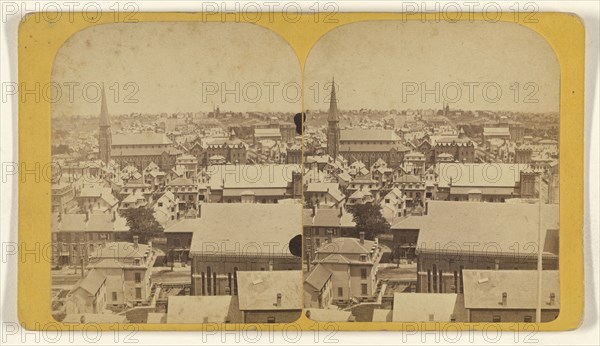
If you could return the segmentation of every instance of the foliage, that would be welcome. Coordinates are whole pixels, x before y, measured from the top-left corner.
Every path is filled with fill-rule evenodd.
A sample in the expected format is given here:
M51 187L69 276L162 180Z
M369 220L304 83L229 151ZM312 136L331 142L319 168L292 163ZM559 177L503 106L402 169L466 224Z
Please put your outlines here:
M152 238L162 235L163 228L154 217L154 212L151 208L143 207L135 208L128 209L123 212L123 216L125 217L132 236L137 235L140 242L145 243Z
M390 229L390 225L381 213L381 208L378 204L367 203L365 204L358 204L346 207L348 211L353 214L353 220L356 224L356 228L357 232L365 232L365 237L368 239L373 239L380 234L388 233Z

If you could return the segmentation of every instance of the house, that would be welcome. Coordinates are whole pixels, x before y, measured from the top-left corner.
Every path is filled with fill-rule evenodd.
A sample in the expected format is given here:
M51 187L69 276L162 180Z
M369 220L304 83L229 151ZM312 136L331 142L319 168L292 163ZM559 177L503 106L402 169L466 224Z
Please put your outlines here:
M538 270L464 270L462 273L464 284L464 303L468 313L468 322L535 322L538 297L538 290L537 286L538 280ZM560 295L559 274L558 270L542 270L542 293L541 322L548 322L556 319L560 309Z
M166 184L166 191L171 192L175 197L178 201L178 209L183 211L190 210L197 210L198 206L198 203L204 200L204 195L199 193L198 184L188 178L180 177L181 178L176 178L170 181Z
M210 202L235 203L245 202L250 203L277 203L280 199L301 198L302 190L302 177L299 165L277 164L260 164L255 165L213 165L208 167L201 173L210 190Z
M406 216L407 212L406 205L406 196L397 188L393 188L389 193L384 196L379 203L380 205L383 217L392 225L400 219Z
M394 295L392 318L392 322L468 322L467 315L464 305L464 300L462 295L453 293L430 294L422 293L400 293L396 292Z
M95 314L104 312L106 308L106 276L99 271L94 269L93 269L88 272L86 276L78 281L69 292L66 298L66 314L82 314L91 313Z
M96 249L109 242L121 241L130 239L129 229L126 219L114 212L111 214L101 214L81 213L73 214L53 213L51 226L52 236L52 262L56 265L81 265L82 261L87 262L88 257Z
M162 225L168 224L172 221L180 220L179 219L181 215L179 209L179 201L171 191L166 191L162 196L158 198L156 202L153 206L155 219Z
M107 305L118 306L146 304L149 302L151 290L150 276L152 268L156 259L156 254L151 244L139 244L136 236L134 236L133 243L125 242L115 242L109 243L97 249L90 257L88 269L94 269L106 276Z
M323 265L318 264L306 275L303 287L304 291L304 308L314 308L321 309L326 308L332 304L332 282L331 280L333 273Z
M84 185L78 192L76 189L76 195L75 199L80 207L83 211L90 211L95 214L100 214L105 213L109 214L117 210L119 202L112 193L110 188L99 185Z
M321 245L316 254L312 265L321 265L332 273L333 300L337 303L345 303L352 299L363 300L367 300L372 299L376 289L376 277L377 269L381 256L381 249L377 239L374 241L364 239L364 232L360 232L359 239L355 238L344 237L334 238L330 241Z
M418 279L417 292L442 293L464 293L463 269L529 270L537 268L537 250L539 245L542 250L543 264L544 270L554 270L558 268L559 207L555 204L503 203L482 203L430 201L427 206L427 215L414 217L401 222L403 226L395 225L394 229L405 228L418 231L418 240L416 250ZM541 231L542 245L538 240L540 236Z
M355 231L356 224L353 220L353 214L346 212L344 208L334 209L329 209L317 208L314 206L310 209L304 209L303 217L304 245L304 252L309 266L313 259L316 251L321 245L335 237L347 237L351 236L355 237L359 236Z
M279 271L239 271L237 274L238 288L239 308L242 313L243 318L242 323L290 323L299 319L302 311L302 270L281 270Z
M303 197L306 202L310 201L311 205L315 205L319 208L323 207L328 208L336 208L343 207L345 199L344 194L340 190L338 183L330 182L308 182L306 186Z
M451 163L439 163L437 169L438 177L437 196L439 200L497 202L504 202L508 199L521 197L525 194L522 188L523 173L529 171L529 166L524 164L502 163L481 163L473 164Z

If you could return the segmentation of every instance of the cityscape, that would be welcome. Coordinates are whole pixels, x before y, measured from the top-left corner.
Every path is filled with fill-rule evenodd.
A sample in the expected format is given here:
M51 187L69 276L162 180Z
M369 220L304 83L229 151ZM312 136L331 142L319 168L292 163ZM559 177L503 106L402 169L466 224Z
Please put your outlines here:
M560 314L559 267L559 114L555 102L540 102L541 112L518 106L512 112L491 103L482 107L446 102L403 103L399 81L389 93L374 90L387 75L372 71L359 71L374 76L358 89L351 55L344 64L329 60L328 50L341 50L324 38L321 48L314 48L306 68L308 81L315 81L326 90L325 103L296 104L244 110L242 105L210 100L194 111L120 111L104 85L99 88L100 100L82 111L63 116L70 109L64 107L52 120L52 274L51 295L53 318L64 323L291 323L304 316L317 322L549 322ZM373 27L355 26L358 32L372 32ZM389 65L364 68L391 70ZM379 104L381 97L394 101ZM350 41L360 36L345 35ZM363 59L362 50L354 59Z

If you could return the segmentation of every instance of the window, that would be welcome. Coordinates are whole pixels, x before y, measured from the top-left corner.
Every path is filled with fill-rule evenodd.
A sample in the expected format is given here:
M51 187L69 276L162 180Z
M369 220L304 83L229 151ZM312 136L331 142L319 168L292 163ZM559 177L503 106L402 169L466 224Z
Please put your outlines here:
M275 323L276 321L275 317L271 316L267 318L267 323Z
M342 297L343 295L343 289L342 287L338 287L338 297Z
M361 268L361 279L366 279L367 277L367 269L365 268Z
M527 315L525 316L524 317L524 322L529 323L531 323L533 320L531 315Z
M137 272L135 274L135 283L140 283L141 281L141 273Z
M112 301L117 301L117 292L112 292Z
M367 284L361 284L361 294L363 295L367 295L368 293L368 288Z
M137 299L142 299L142 295L141 288L140 289L139 287L135 289L136 300Z
M492 320L492 322L501 322L501 316L499 315L493 315Z

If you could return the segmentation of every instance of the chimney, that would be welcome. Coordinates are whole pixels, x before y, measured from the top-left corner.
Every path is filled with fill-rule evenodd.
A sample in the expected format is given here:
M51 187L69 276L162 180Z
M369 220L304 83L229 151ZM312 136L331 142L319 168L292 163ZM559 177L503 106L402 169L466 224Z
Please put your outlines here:
M281 307L282 301L282 295L281 293L277 293L277 298L276 307Z
M313 218L316 214L316 208L313 204L312 209L312 216Z
M504 292L502 294L502 305L505 306L507 305L507 294L508 293Z
M551 292L553 293L550 293L550 300L549 305L554 305L555 303L555 297L556 299L555 293Z
M360 243L363 244L364 244L365 238L365 232L361 232L359 233Z
M113 222L116 221L116 211L113 211L113 215L112 220Z
M135 235L133 237L134 248L136 248L137 250L139 243L139 236Z
M89 216L89 211L86 211L85 216L85 222L88 222L89 220L90 214Z
M343 215L343 208L344 207L340 206L339 211L339 217L342 217Z

